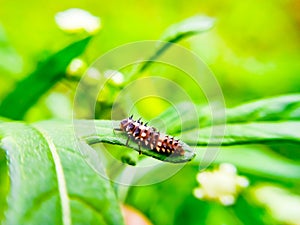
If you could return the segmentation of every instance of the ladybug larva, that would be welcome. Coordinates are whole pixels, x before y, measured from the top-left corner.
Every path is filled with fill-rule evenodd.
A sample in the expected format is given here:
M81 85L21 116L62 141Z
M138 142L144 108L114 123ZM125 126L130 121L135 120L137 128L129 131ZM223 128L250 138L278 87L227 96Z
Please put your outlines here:
M169 135L163 134L157 131L156 128L147 126L148 123L143 124L140 120L135 121L131 115L130 117L125 119L120 122L120 128L114 130L122 131L126 133L128 137L126 144L127 146L130 138L138 144L139 148L139 152L141 155L141 148L140 150L141 145L160 154L167 155L184 155L184 150L182 145L179 140L175 139Z

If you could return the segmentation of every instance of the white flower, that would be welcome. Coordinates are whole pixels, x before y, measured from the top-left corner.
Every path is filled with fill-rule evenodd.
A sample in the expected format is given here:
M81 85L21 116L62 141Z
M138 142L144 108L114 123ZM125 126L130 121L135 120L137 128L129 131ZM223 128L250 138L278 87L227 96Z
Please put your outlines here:
M292 193L288 190L277 186L271 185L260 185L253 188L253 192L257 202L266 207L270 211L273 216L283 224L298 225L300 224L300 196Z
M98 80L98 83L102 78L102 76L100 72L97 68L93 67L90 67L87 71L87 75L90 80L94 80L92 81L94 82Z
M81 59L77 58L74 58L70 63L67 69L67 73L70 75L79 75L83 74L87 67L86 63Z
M248 179L242 176L238 176L235 166L231 164L224 163L219 166L219 168L211 171L201 172L197 175L197 180L201 186L194 189L194 195L196 198L203 199L215 200L219 201L222 205L231 205L235 203L236 196L240 193L241 190L249 185Z
M104 74L105 78L109 78L112 83L116 85L121 85L124 81L124 76L121 72L114 70L108 70L104 72Z
M101 26L101 22L99 17L94 16L88 12L84 10L76 8L72 8L58 13L55 16L55 20L60 29L66 32L71 33L78 33L84 30L89 33L91 34L95 33L99 30Z

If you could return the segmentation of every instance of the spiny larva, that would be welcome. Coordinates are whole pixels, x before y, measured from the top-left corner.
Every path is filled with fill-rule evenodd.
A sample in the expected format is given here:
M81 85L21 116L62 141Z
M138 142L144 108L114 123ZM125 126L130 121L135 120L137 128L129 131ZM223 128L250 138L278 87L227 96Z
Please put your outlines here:
M114 130L122 131L126 133L128 137L126 144L127 146L130 139L134 141L138 144L140 155L141 151L140 149L141 145L160 154L167 155L184 155L184 150L182 145L179 140L175 139L169 135L163 134L157 131L156 128L147 126L148 123L143 124L139 118L137 121L133 120L133 115L128 118L124 119L120 123L120 128Z

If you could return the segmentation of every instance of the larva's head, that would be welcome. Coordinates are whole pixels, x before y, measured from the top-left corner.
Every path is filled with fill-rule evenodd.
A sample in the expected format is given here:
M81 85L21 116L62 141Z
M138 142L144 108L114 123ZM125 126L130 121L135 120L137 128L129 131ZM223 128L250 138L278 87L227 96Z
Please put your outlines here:
M128 125L132 124L134 122L132 118L132 115L131 117L124 119L120 122L120 129L125 131Z
M121 130L125 130L128 124L128 119L123 119L120 123L120 128Z

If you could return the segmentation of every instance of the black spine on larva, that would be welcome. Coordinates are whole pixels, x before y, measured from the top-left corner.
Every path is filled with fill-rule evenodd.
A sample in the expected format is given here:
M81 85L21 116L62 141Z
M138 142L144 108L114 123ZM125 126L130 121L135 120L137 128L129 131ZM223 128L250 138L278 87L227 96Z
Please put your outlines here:
M128 137L138 143L138 144L148 148L161 154L167 155L174 154L179 155L183 155L184 151L181 144L180 145L179 140L175 140L174 138L167 135L160 134L154 127L148 127L147 125L148 123L143 124L143 122L141 122L141 118L136 121L132 119L132 115L130 117L121 121L120 125L120 129L127 134Z

